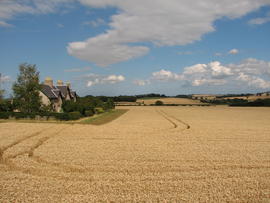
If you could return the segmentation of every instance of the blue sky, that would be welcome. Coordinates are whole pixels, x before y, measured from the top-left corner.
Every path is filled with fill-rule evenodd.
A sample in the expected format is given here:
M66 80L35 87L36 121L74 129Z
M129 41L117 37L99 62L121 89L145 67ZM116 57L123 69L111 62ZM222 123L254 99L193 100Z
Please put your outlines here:
M41 81L48 76L56 80L70 81L74 90L81 96L88 95L129 95L155 92L168 95L202 93L230 93L259 92L270 91L270 0L264 0L240 0L236 3L231 0L217 3L213 0L200 1L174 0L123 1L117 0L50 0L46 1L36 0L2 0L0 4L0 73L2 73L1 84L6 89L7 95L11 93L10 87L17 77L19 64L24 62L37 65Z

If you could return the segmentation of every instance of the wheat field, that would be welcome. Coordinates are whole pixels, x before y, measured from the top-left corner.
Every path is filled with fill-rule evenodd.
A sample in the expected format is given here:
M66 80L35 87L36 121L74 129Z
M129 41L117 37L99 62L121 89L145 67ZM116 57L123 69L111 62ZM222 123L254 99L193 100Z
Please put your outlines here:
M130 110L117 119L107 124L99 126L74 124L11 123L0 123L0 203L18 202L183 202L270 202L270 108L210 107L122 107Z
M155 104L156 101L161 101L165 104L203 104L198 100L194 100L186 98L158 98L156 99L137 99L137 102L146 104L147 105Z

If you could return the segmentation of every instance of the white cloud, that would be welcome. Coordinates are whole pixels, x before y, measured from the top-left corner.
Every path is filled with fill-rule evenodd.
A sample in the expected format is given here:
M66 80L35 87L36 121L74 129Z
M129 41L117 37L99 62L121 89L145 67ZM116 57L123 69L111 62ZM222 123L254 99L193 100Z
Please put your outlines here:
M0 83L11 82L12 81L10 76L5 75L1 75L0 79Z
M68 72L83 72L91 70L91 67L84 67L82 68L78 68L66 69L63 71Z
M233 74L230 68L223 66L222 66L220 62L216 61L212 62L207 65L210 67L212 76L215 78L223 78L228 76L233 75Z
M97 8L114 7L119 11L111 17L111 21L108 25L109 29L101 34L87 39L83 41L72 42L68 44L67 49L69 54L83 60L89 61L95 63L100 66L106 66L146 55L149 51L148 45L137 45L137 43L149 42L158 46L179 46L188 44L201 39L204 34L215 31L214 22L224 17L232 19L243 16L263 6L270 5L270 0L228 0L224 1L206 0L202 1L196 0L192 3L188 0L124 0L45 0L0 0L0 21L7 26L9 20L21 14L30 14L34 15L51 13L61 11L78 2L85 6Z
M121 82L125 80L125 77L121 75L117 76L118 75L110 75L106 77L102 80L106 83L114 84L120 82Z
M162 70L152 73L152 80L160 81L160 80L169 82L170 81L178 81L183 83L186 85L188 84L196 87L206 85L216 86L221 85L233 85L237 88L237 85L244 85L261 89L265 89L270 88L270 62L250 58L242 61L241 63L224 65L217 61L211 62L208 64L197 64L189 67L185 67L182 73L177 74L168 70Z
M228 54L235 55L239 53L239 50L237 49L233 49L229 51Z
M0 3L0 20L8 20L20 14L44 14L56 12L59 7L61 6L61 8L65 7L70 3L74 2L76 0L45 0L47 1L41 0L1 0Z
M94 38L90 39L84 42L77 42L69 43L68 48L68 53L71 55L76 56L76 57L87 61L94 62L98 65L101 66L108 66L108 65L124 61L130 60L130 59L142 56L149 52L149 48L148 47L140 46L130 46L118 44L114 42L110 42L106 39L106 35L102 36L99 37L104 39Z
M60 23L56 24L58 28L64 28L64 25Z
M192 81L192 86L196 86L209 85L222 85L226 84L226 80L212 79L194 79L196 80Z
M125 77L121 75L114 75L104 76L93 74L89 74L84 77L85 80L86 78L87 83L87 87L89 87L99 84L114 84L119 83L125 81Z
M265 23L270 22L270 17L266 17L264 18L258 18L252 19L247 23L254 25L260 25Z
M112 16L109 25L110 29L104 33L80 42L76 42L68 44L68 50L69 54L81 59L96 63L104 66L142 56L148 53L149 49L146 45L137 47L132 45L133 43L150 42L158 46L168 46L185 45L201 39L204 34L215 31L213 24L216 20L224 17L233 18L237 18L257 9L264 5L270 4L269 0L240 0L236 1L232 0L220 1L207 0L201 1L196 1L192 3L188 0L170 0L166 1L162 0L110 0L80 0L84 5L101 8L108 7L114 7L120 10L116 14ZM78 48L77 43L82 43L85 45L82 48Z
M106 23L105 20L101 19L103 18L98 18L98 19L90 21L83 22L82 24L85 25L89 25L93 27L97 27L103 25L107 24Z
M177 53L179 55L192 55L194 53L190 51L182 51Z
M147 85L151 83L150 80L134 80L133 82L134 84L139 86L143 86Z
M9 24L3 21L0 21L0 27L13 27L13 25L11 24Z
M188 67L184 68L184 72L183 73L187 75L197 73L201 73L206 72L206 69L207 65L205 64L198 64Z
M243 60L241 63L237 64L229 64L228 67L236 73L240 73L242 72L250 75L254 75L258 76L262 75L270 77L270 62L265 61L252 58L250 58Z
M213 55L217 56L222 56L223 54L219 52L218 52Z
M167 70L161 69L163 70L161 70L157 72L152 73L152 79L156 80L165 81L177 80L180 79L180 75L177 74Z
M270 22L270 13L269 11L265 17L256 18L252 19L249 21L247 22L251 25L260 25Z
M265 89L270 88L270 81L267 81L261 78L254 76L247 75L244 73L239 73L239 76L236 78L246 83L250 86L256 87L258 88Z

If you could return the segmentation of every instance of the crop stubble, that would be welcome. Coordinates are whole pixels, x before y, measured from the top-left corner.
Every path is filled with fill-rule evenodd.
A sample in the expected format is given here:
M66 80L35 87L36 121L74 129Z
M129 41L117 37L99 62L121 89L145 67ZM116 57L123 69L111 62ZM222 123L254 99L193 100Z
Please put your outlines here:
M270 109L266 108L193 107L129 107L130 111L114 121L103 126L82 125L14 123L0 123L0 146L2 151L0 166L0 202L100 202L113 201L118 202L135 201L155 202L159 201L208 202L260 202L269 201L270 195L270 151L269 147L270 139Z

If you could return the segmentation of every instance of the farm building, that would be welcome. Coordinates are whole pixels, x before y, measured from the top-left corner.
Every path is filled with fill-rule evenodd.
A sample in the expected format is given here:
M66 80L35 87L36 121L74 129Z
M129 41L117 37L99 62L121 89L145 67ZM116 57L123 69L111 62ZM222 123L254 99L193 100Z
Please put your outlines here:
M258 93L255 95L260 96L270 96L270 92L265 92L261 93Z
M194 94L193 96L192 94L192 99L197 100L210 100L217 99L215 98L219 95L210 95L198 94Z
M42 102L44 105L49 106L47 105L52 105L53 110L57 112L60 112L62 108L63 101L65 101L72 100L76 102L77 98L77 95L75 91L71 90L71 86L70 83L66 83L66 85L60 80L57 81L57 85L55 86L54 86L52 78L48 77L47 77L42 85L42 88L40 94Z

